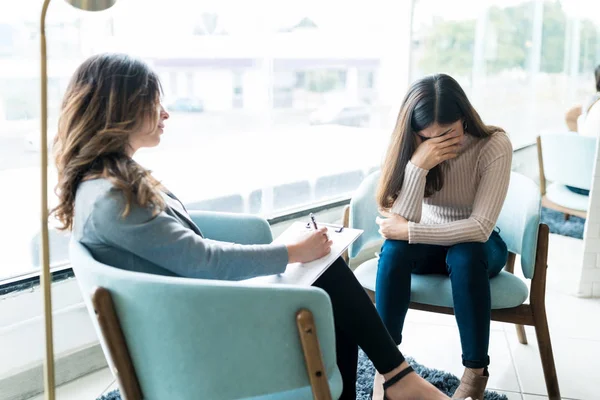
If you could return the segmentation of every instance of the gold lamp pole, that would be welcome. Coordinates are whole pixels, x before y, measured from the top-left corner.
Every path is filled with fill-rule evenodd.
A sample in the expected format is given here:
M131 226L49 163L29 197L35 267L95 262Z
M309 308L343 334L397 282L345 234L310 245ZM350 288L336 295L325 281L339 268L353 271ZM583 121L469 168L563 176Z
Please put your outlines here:
M41 264L41 284L42 288L45 329L44 387L46 400L55 400L55 385L53 339L51 292L50 285L51 281L49 261L48 214L48 164L47 131L47 58L45 28L45 20L50 0L44 0L41 15L40 25L41 43L41 159ZM88 11L104 11L114 5L117 0L65 0L70 4L77 8Z

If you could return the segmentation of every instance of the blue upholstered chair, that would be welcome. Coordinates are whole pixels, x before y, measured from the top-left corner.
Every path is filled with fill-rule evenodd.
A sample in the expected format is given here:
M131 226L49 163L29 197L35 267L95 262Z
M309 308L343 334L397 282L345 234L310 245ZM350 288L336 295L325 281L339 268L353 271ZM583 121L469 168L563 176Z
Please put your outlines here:
M549 227L540 223L540 196L538 187L533 181L516 173L512 173L509 191L497 224L510 252L505 270L491 280L492 304L492 320L515 323L520 343L527 344L524 325L533 325L536 331L549 398L554 399L560 398L545 309L545 292ZM362 236L349 248L348 255L350 259L357 257L364 248L382 242L375 219L379 215L375 195L380 173L376 171L367 177L355 193L345 211L344 225L365 230ZM439 275L413 275L411 282L411 309L448 314L453 314L453 302L450 278ZM378 258L372 258L358 266L355 271L355 275L374 301ZM521 279L513 275L516 254L520 255L521 266L524 277L531 280L531 291ZM529 296L529 304L524 303Z
M331 303L326 293L318 288L277 285L267 286L246 283L169 277L132 272L101 264L93 259L85 247L73 240L70 245L71 262L109 363L118 380L122 394L129 400L148 399L262 399L325 399L338 398L342 389L341 376L336 364L335 337ZM254 216L193 211L191 216L208 238L241 243L269 243L272 239L270 228L265 220Z
M572 192L565 186L570 186L590 191L592 183L597 139L596 137L583 136L570 132L568 133L551 133L538 136L537 143L540 179L540 188L543 206L564 213L566 218L573 215L585 218L588 210L589 196Z

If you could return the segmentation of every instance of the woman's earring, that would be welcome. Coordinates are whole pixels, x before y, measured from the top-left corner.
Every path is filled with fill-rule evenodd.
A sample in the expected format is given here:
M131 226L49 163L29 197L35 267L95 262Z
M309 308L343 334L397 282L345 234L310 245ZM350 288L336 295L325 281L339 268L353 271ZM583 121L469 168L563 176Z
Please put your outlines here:
M466 121L464 121L463 124L464 131L466 131L468 127L468 125Z

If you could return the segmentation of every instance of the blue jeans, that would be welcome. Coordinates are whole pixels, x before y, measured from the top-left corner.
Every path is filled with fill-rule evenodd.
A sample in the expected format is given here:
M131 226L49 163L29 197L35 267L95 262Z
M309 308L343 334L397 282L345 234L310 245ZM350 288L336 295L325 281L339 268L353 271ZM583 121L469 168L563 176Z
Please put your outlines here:
M454 310L461 338L463 365L469 368L485 368L489 363L488 349L489 345L491 311L490 278L498 274L506 264L508 253L506 245L495 230L486 243L467 242L447 247L443 246L419 244L410 244L406 241L386 240L382 246L378 266L376 286L376 307L383 321L396 344L400 344L402 339L402 331L410 300L411 286L411 274L442 274L450 276L454 305Z

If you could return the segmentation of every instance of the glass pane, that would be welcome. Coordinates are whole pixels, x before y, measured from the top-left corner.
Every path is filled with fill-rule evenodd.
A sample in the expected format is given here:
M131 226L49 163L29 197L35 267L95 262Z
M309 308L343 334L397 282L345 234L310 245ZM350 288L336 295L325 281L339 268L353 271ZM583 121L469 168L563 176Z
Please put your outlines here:
M350 195L367 173L380 164L408 77L409 2L376 1L349 3L341 0L300 2L221 0L204 1L186 0L125 0L103 13L84 13L56 0L51 3L47 24L49 88L49 137L55 134L62 95L75 68L88 56L101 52L126 52L147 61L160 76L164 90L164 104L170 113L160 147L138 151L135 159L148 168L190 208L275 215L290 209ZM0 184L11 193L0 198L0 206L5 212L0 240L0 279L37 270L39 253L39 48L37 0L22 0L2 12L0 24ZM54 266L67 260L68 235L51 230L51 259ZM56 174L51 166L51 188L56 182Z
M503 127L509 134L515 148L533 143L537 135L546 131L564 131L568 129L565 123L565 111L570 107L583 102L594 92L593 70L600 62L600 45L598 39L599 22L588 19L581 5L565 9L565 2L537 0L491 0L477 7L466 1L448 5L442 0L418 0L415 7L412 50L413 64L411 78L415 79L427 73L445 72L455 77L461 84L486 123Z

